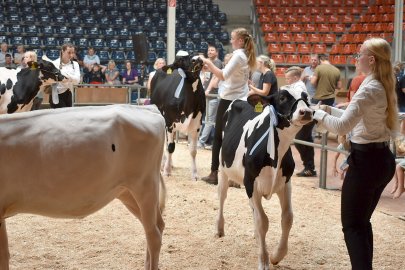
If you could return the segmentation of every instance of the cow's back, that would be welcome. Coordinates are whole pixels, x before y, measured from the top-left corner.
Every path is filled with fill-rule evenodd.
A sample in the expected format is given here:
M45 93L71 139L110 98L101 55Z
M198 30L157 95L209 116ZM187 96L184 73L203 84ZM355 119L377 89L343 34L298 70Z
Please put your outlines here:
M144 185L144 176L149 173L159 174L164 141L164 120L155 108L141 108L129 105L114 105L102 107L87 107L40 111L0 116L0 162L2 166L0 173L0 205L7 205L7 200L23 200L16 208L21 212L27 212L52 216L53 211L56 216L77 216L75 202L82 212L93 212L113 199L123 187L131 185ZM87 203L83 203L83 193L88 194ZM13 208L8 208L7 215L13 215ZM83 204L88 206L83 210ZM30 204L23 203L30 200ZM65 209L62 214L60 209Z

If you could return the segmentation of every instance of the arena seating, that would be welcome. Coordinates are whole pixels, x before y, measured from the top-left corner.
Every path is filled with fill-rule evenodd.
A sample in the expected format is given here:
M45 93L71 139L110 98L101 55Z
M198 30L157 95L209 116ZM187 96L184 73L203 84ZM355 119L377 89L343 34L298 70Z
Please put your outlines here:
M350 66L354 64L352 55L357 52L361 43L367 38L375 36L381 37L392 43L395 0L276 0L255 0L255 7L267 47L268 52L276 62L277 66L284 65L307 65L311 53L330 54L331 63L340 66ZM280 72L281 68L275 72Z
M14 50L18 44L25 44L28 50L40 50L46 53L59 49L64 42L70 41L78 47L80 55L84 55L88 46L94 46L97 53L102 52L101 58L104 63L111 59L117 60L121 65L125 59L138 60L133 50L132 36L143 32L147 37L149 48L148 60L152 61L160 56L165 56L167 29L167 0L134 0L130 1L118 0L0 0L0 42L4 41L10 44ZM176 37L179 42L176 49L188 50L192 54L196 54L201 49L206 49L205 42L212 42L221 48L220 55L224 56L223 45L229 43L229 34L221 28L227 21L226 16L212 0L186 0L177 2L176 13ZM51 58L60 56L58 54L46 55ZM196 32L201 35L193 36Z

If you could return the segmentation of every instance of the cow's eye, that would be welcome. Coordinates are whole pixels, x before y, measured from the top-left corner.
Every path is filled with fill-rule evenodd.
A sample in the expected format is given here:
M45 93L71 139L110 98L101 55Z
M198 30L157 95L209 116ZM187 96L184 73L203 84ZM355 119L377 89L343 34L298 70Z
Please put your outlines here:
M287 98L284 96L280 96L280 102L283 103L287 101Z

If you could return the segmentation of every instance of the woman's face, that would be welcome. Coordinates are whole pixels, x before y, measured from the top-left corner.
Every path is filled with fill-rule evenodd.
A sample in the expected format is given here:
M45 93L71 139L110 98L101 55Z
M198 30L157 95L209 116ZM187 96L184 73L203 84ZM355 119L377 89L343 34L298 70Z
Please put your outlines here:
M165 67L166 62L163 60L159 60L161 61L158 61L157 65L157 69L159 69L163 67L164 65Z
M363 44L360 49L359 53L357 57L357 65L356 65L359 69L360 70L367 74L371 72L372 70L372 65L375 64L375 59L373 55L371 55L369 51L365 45Z
M65 62L69 61L73 59L75 55L75 51L73 47L67 47L65 51L62 51L62 58Z
M126 65L127 70L130 70L131 68L131 63L127 62Z
M239 39L238 35L234 32L231 33L231 38L230 42L232 46L233 50L243 48L243 41L240 37Z
M109 69L111 70L115 68L115 63L109 63L108 66Z

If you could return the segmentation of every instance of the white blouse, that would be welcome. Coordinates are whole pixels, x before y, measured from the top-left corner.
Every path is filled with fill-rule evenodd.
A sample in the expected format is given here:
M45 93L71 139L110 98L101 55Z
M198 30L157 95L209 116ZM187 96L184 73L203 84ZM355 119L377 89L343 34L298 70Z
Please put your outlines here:
M362 144L374 142L390 141L390 131L386 124L387 114L387 99L385 90L383 86L380 82L369 75L365 79L353 97L349 105L340 117L333 116L321 110L315 110L314 119L321 123L326 129L339 135L343 135L348 134L351 130L351 141L355 143Z
M238 49L233 51L233 54L230 60L223 70L223 75L225 79L224 83L222 85L222 90L220 95L221 99L232 100L244 97L247 95L249 89L248 88L249 68L246 55L244 49Z

